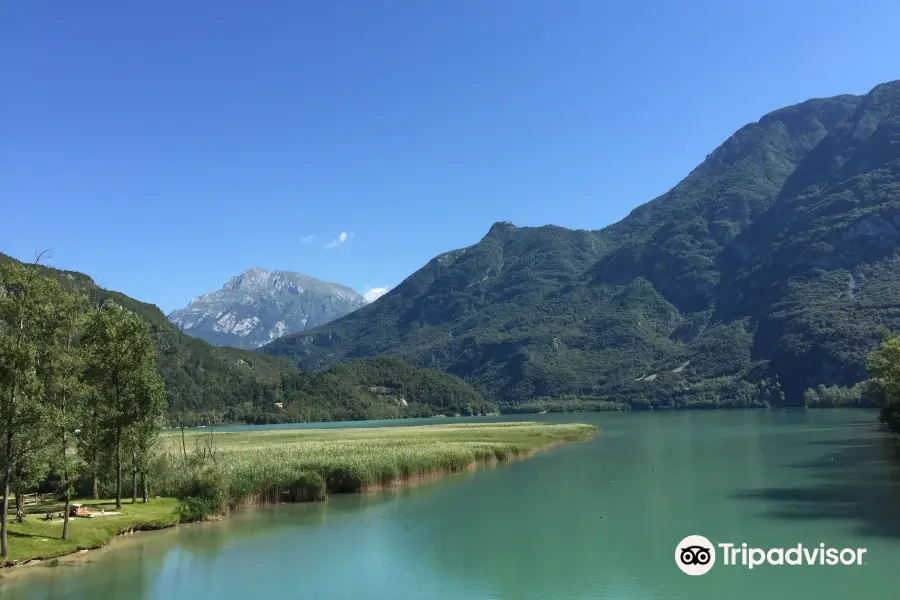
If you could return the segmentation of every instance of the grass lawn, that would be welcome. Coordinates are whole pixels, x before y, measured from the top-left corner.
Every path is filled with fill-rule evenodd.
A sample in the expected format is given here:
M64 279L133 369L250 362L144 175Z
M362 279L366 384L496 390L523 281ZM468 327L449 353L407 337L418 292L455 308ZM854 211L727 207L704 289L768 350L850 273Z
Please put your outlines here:
M14 515L10 513L8 538L10 553L9 559L17 562L37 558L50 558L69 554L80 549L101 547L121 532L131 529L150 529L170 526L178 523L177 500L169 498L153 498L146 504L139 503L132 505L129 499L123 501L122 514L92 518L75 518L70 521L69 541L61 540L63 520L44 521L43 514L30 514L25 525L14 522ZM77 500L77 502L93 510L115 511L114 500ZM53 505L53 509L61 512L61 505Z

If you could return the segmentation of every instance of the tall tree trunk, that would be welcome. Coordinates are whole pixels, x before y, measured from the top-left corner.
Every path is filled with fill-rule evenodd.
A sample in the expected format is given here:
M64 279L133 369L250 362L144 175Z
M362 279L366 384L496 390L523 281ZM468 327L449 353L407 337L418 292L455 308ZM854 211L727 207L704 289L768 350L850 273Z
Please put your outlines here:
M7 531L10 487L12 472L13 428L14 424L12 412L11 410L6 423L5 464L4 475L4 491L2 513L2 517L0 517L0 552L5 560L9 555ZM14 382L10 395L10 405L14 406L17 389L17 384Z
M181 416L181 422L180 426L181 430L182 448L183 452L183 458L185 462L187 461L186 448L185 433L184 414L184 410L182 405Z
M10 392L9 407L9 412L6 425L6 433L4 481L4 490L2 514L0 518L0 552L5 560L9 558L8 541L8 514L10 489L12 474L13 430L16 399L18 391L18 380L14 379ZM16 347L20 346L24 340L25 328L25 320L20 307Z
M63 517L64 519L62 537L63 541L68 541L69 537L69 517L71 498L70 482L68 473L69 469L67 452L68 448L68 444L67 431L69 427L68 414L68 401L72 398L63 391L61 396L62 416L61 438L62 446L62 481L65 497L65 501ZM66 345L66 349L67 355L71 350L74 322L70 320L67 334ZM72 377L71 367L66 374Z
M97 471L95 466L92 467L91 475L92 495L92 499L97 500L99 499L99 485L98 480Z
M92 499L97 500L99 499L98 471L98 460L96 443L96 439L92 438L91 445L91 458L90 462L91 472ZM92 407L91 424L91 435L93 436L97 435L97 423L98 419L96 401Z
M116 430L116 510L120 511L122 507L122 472L121 449L121 428L119 425Z
M16 522L22 524L26 523L27 519L25 511L24 500L24 496L21 490L17 489L15 493L16 507Z
M5 560L9 556L7 536L7 529L10 487L11 469L8 456L11 445L11 430L9 430L7 435L8 439L7 444L7 458L4 475L4 493L2 507L2 516L0 516L0 551L2 551L2 555Z
M137 504L137 473L136 454L134 451L132 454L132 504Z
M71 496L70 492L67 488L65 496L64 511L64 519L63 528L62 539L68 541L69 537L69 533Z
M145 505L148 501L148 490L146 472L142 470L141 475L142 499L142 501Z
M62 483L64 488L65 498L64 519L62 535L62 539L67 541L69 538L69 518L71 495L70 486L68 476L67 449L66 429L63 427L62 437L63 455L63 462Z

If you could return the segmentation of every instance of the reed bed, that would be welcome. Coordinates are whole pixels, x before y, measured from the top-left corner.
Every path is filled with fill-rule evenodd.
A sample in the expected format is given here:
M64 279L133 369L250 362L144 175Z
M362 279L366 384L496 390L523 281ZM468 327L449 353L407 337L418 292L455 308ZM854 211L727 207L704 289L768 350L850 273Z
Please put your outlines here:
M561 442L581 441L591 437L598 431L594 426L575 424L524 423L462 424L380 428L283 430L244 432L193 432L186 434L187 460L183 457L180 434L164 435L166 450L159 469L158 484L183 501L182 517L189 520L222 514L241 506L268 503L325 500L329 494L362 492L471 468L480 463L509 460Z

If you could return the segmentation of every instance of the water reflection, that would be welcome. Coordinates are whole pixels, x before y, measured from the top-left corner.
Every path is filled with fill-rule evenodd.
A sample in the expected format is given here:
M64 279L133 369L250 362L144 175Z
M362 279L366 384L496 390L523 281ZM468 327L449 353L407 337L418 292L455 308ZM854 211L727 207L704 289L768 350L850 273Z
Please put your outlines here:
M798 472L795 485L764 487L735 494L736 498L760 501L770 517L792 521L840 521L853 523L858 534L864 536L900 538L900 459L900 445L895 438L883 435L872 426L853 427L854 435L842 439L814 440L808 442L818 454L815 458L796 461L787 463Z

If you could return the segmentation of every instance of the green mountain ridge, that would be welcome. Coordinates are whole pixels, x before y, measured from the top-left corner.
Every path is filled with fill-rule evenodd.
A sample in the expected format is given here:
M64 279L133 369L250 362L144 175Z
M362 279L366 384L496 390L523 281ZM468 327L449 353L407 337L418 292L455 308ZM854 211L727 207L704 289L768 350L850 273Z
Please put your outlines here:
M36 267L42 275L58 279L66 289L87 294L94 302L111 301L140 316L147 322L159 350L157 364L165 384L169 421L179 423L183 412L188 424L206 422L211 418L219 421L257 423L375 419L464 414L482 414L496 411L496 407L460 379L439 371L414 366L398 359L375 357L338 366L324 373L303 373L287 360L247 350L216 346L183 333L155 305L144 303L117 292L104 289L83 273L56 269L42 264ZM16 260L0 253L0 262Z
M265 353L289 358L304 369L322 369L347 360L380 354L393 355L465 378L489 398L514 404L541 396L584 395L604 397L638 406L751 406L774 402L801 404L804 389L822 384L850 386L866 377L865 356L878 342L881 328L900 328L900 81L879 85L866 95L816 99L780 109L737 131L669 192L633 210L624 220L598 231L572 230L554 226L517 228L509 222L496 223L479 243L437 256L378 301L314 330L281 338L260 349Z

